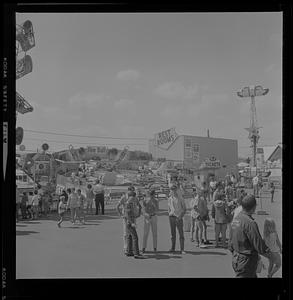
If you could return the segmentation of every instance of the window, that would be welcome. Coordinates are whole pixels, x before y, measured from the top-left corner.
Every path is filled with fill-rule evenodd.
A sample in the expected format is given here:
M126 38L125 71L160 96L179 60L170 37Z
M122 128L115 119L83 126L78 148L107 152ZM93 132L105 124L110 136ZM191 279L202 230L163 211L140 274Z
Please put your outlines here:
M191 139L187 138L185 140L185 147L187 148L191 148Z
M185 149L185 158L188 159L192 158L192 154L191 149Z
M27 176L23 176L23 182L27 182Z
M194 152L198 153L199 151L199 145L197 144L193 144L193 152Z

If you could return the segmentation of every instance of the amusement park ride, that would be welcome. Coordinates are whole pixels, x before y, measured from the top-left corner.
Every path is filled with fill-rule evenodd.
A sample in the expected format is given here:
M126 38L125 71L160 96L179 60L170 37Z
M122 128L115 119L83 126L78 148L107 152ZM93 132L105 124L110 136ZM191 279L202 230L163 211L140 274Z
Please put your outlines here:
M255 169L257 173L257 169L256 156L257 148L257 144L260 137L259 132L260 127L258 127L257 120L256 112L255 99L256 96L262 96L266 95L269 91L269 89L265 89L261 86L260 85L256 86L244 87L241 91L237 92L237 95L242 98L250 97L251 98L250 107L250 126L249 128L245 128L249 133L248 139L249 138L251 142L252 152L252 159L253 157L252 165ZM260 204L260 210L258 210L257 214L262 215L267 215L266 211L262 209L262 200L261 196L257 195L256 197L259 198Z
M35 40L34 36L33 27L31 21L27 20L21 25L16 25L16 78L17 80L21 78L31 72L32 72L32 60L30 55L27 55L27 52L35 46ZM33 107L30 105L28 101L23 98L17 91L16 93L16 117L18 113L24 114L33 111ZM23 137L23 130L20 126L16 130L16 145L20 145L22 141Z
M269 89L265 89L261 86L260 85L256 86L245 87L240 91L237 92L237 95L242 98L246 98L249 97L251 98L250 107L250 126L249 128L245 128L249 133L248 137L251 142L251 146L253 150L252 153L252 159L253 157L252 166L256 168L256 158L257 144L260 137L259 132L260 127L258 127L257 120L256 112L255 99L256 96L262 96L266 95L269 91Z

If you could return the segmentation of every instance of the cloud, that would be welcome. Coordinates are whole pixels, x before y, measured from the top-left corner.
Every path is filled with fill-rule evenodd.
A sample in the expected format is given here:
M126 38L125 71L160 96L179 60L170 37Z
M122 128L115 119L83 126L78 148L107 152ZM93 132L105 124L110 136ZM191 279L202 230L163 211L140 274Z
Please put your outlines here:
M114 107L117 109L127 109L133 106L134 105L134 101L129 99L121 99L115 102L114 103Z
M193 103L187 106L186 107L186 111L188 115L194 117L203 116L208 117L209 112L217 111L224 114L228 113L231 108L232 103L229 102L229 98L228 95L224 94L207 94L202 96L201 101L197 103Z
M132 70L131 69L127 70L119 71L116 76L117 78L118 79L122 81L135 81L139 79L141 75L139 71L135 70Z
M184 100L193 99L197 96L198 96L199 89L198 91L198 85L196 84L188 86L184 86L182 83L178 82L165 82L157 87L155 90L155 94L163 98L169 99L173 99Z
M59 107L55 106L40 106L39 112L40 112L42 116L42 120L44 118L48 119L52 121L53 120L58 122L58 121L62 120L67 123L67 122L74 121L78 121L82 118L80 117L82 116L70 113Z
M161 116L165 118L171 119L175 119L179 118L179 117L184 115L184 107L182 106L167 106L169 107L165 107L160 113Z
M85 93L80 93L71 97L68 101L69 104L77 108L85 107L86 108L93 108L103 104L103 103L107 97L106 96L102 94L98 94L90 93L89 94Z

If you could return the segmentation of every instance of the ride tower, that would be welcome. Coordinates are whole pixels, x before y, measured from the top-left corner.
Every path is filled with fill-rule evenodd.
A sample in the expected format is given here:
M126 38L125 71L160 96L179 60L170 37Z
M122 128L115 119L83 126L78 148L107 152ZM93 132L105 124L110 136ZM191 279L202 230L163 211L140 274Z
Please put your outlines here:
M242 98L246 98L250 97L250 127L246 128L245 128L249 133L248 137L251 143L252 153L252 166L256 168L256 160L257 144L260 137L259 130L261 127L258 126L257 118L255 101L255 97L259 96L263 96L267 94L269 91L269 89L265 89L261 86L260 85L256 86L253 86L245 87L240 91L237 92L237 95Z

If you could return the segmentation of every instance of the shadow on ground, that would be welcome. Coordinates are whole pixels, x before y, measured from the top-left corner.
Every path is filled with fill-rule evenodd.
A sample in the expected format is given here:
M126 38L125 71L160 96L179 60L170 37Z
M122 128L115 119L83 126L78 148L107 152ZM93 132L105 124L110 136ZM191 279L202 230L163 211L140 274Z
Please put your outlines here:
M32 234L35 234L40 232L34 231L21 231L17 230L16 233L16 235L21 236Z
M182 257L183 256L168 254L169 255L165 254L161 253L163 252L159 252L156 254L144 254L144 256L148 259L155 259L159 260L166 259L181 259Z
M22 220L18 222L21 222L21 224L42 224L36 220ZM20 224L17 224L17 226L20 226Z
M228 254L226 253L214 251L186 251L187 254L196 255L218 255L225 256Z

